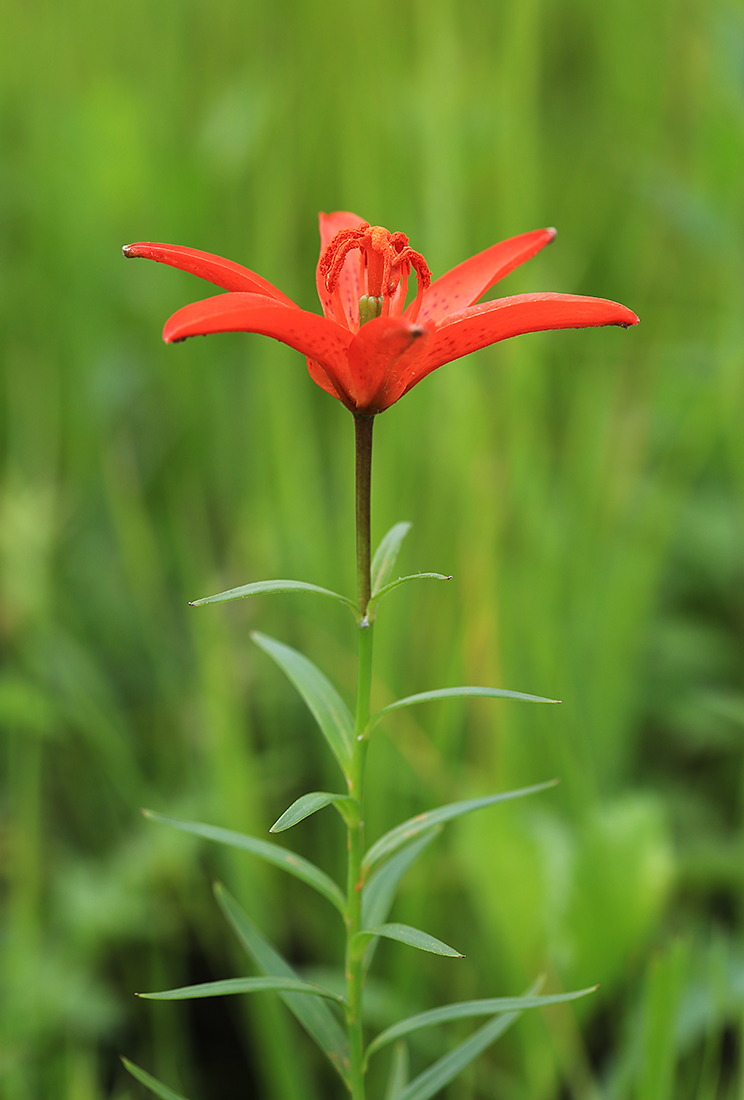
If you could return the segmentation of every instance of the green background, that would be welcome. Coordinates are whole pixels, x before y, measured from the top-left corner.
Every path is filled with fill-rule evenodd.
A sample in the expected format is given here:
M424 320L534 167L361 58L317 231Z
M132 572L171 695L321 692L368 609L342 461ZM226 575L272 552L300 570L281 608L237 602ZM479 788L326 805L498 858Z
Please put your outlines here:
M561 776L558 789L453 824L408 875L392 918L420 925L468 954L461 964L384 943L369 1006L375 1026L443 1001L520 993L542 971L549 992L602 982L592 999L531 1015L448 1089L450 1100L740 1100L744 1095L743 805L744 445L743 310L744 8L724 0L435 0L284 2L9 0L0 45L0 724L2 728L3 1000L0 1094L8 1100L122 1100L145 1095L117 1061L122 1052L192 1099L321 1100L339 1091L296 1023L271 995L187 1004L135 1002L133 992L250 972L215 907L209 883L220 876L297 965L339 965L335 917L302 886L240 854L217 850L140 818L140 805L261 835L298 794L338 782L309 715L247 633L255 627L303 649L351 696L355 631L342 608L298 594L189 610L186 601L252 580L286 576L353 591L353 434L350 414L311 383L300 355L257 336L228 335L163 347L159 328L173 310L214 288L160 265L124 262L119 248L132 240L169 241L228 256L268 277L305 308L316 309L317 210L347 209L409 236L436 275L499 238L555 224L557 242L503 283L503 294L549 289L615 298L641 315L640 327L526 335L442 368L376 421L373 536L402 519L413 521L400 568L454 573L452 583L407 585L381 607L373 702L455 683L480 683L563 698L560 709L481 700L435 703L389 717L370 751L370 838L411 814L444 802ZM298 827L287 842L339 876L343 868L342 825L330 809ZM416 1068L468 1031L455 1025L411 1047Z

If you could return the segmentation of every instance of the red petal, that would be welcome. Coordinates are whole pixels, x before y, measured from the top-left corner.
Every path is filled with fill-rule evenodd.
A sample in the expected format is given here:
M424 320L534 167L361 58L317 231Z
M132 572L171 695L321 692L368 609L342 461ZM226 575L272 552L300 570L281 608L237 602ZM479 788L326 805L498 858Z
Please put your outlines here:
M630 326L638 323L638 316L622 305L605 299L553 293L537 293L504 298L474 306L445 320L437 327L435 336L422 365L408 385L409 389L429 373L444 364L499 341L524 333L565 328L579 328L612 325Z
M259 275L230 260L212 254L189 248L164 244L139 242L122 248L124 255L129 258L136 257L148 258L180 269L198 276L228 291L256 293L269 296L285 305L296 305L275 286Z
M170 317L163 330L163 339L168 343L181 340L191 336L232 331L251 332L263 334L285 343L319 363L336 385L338 392L352 393L347 351L353 335L334 322L296 307L289 307L267 300L265 295L245 293L228 293L200 301L182 308Z
M424 294L418 320L436 323L449 314L460 312L473 304L494 284L533 256L554 239L557 230L550 228L522 234L496 244L460 264L432 283Z
M358 304L360 295L359 274L359 253L355 251L350 254L342 270L339 282L339 292L349 326L356 332L359 326ZM350 212L338 211L331 214L319 213L320 238L321 242L320 253L321 257L336 234L342 229L357 228L365 220ZM316 270L316 283L319 297L325 316L334 319L331 303L331 298L320 275L319 264ZM338 317L339 324L344 320Z
M333 380L320 364L308 356L307 361L308 371L312 380L326 392L335 398L343 402L350 410L354 411L355 407L353 399L335 384Z
M369 321L352 340L348 351L349 364L355 387L356 411L366 414L375 414L387 408L405 392L405 382L412 371L425 355L434 332L433 328L410 323L401 317L384 317Z
M335 235L343 229L355 229L365 220L352 212L344 211L337 211L330 214L319 212L319 226L321 243L320 254L322 255Z

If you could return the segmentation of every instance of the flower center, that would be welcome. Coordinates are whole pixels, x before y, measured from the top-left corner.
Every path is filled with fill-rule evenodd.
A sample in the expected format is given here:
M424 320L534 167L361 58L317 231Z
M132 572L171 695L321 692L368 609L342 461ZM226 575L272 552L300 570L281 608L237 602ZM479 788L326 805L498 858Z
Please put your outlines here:
M362 292L359 302L359 326L374 318L386 315L401 315L405 306L408 278L412 267L417 275L417 296L410 309L410 320L414 322L418 314L423 294L431 282L431 275L423 257L409 247L407 235L399 232L391 233L385 228L363 222L355 229L345 229L338 232L327 247L320 261L320 271L327 290L334 297L334 311L338 317L343 316L339 292L340 276L349 253L359 249L360 257L359 285Z

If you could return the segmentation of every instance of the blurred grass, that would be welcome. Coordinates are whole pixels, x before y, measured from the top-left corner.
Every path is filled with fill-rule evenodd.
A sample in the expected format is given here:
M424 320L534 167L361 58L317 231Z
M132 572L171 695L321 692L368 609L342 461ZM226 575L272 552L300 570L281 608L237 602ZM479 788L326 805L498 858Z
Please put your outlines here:
M550 289L618 298L640 313L640 328L527 336L443 368L377 422L373 522L378 537L399 518L415 523L403 554L406 567L455 573L451 586L412 586L385 603L378 633L376 699L459 682L481 682L563 698L562 708L452 702L390 717L371 752L370 836L439 801L560 775L557 791L465 821L436 845L406 882L396 915L465 945L469 961L456 971L386 943L378 957L402 1012L461 997L516 993L542 969L556 988L603 981L594 999L530 1017L447 1092L451 1098L739 1099L744 1093L742 626L743 443L741 165L744 161L744 15L738 2L693 0L527 0L478 6L437 0L361 5L180 0L8 4L0 46L0 320L4 361L0 397L0 726L3 732L4 976L0 1093L9 1100L139 1096L117 1063L120 1050L196 1100L248 1094L310 1100L332 1089L325 1068L272 999L197 1007L133 1003L132 992L241 971L208 889L221 875L298 963L338 966L322 905L265 869L141 821L141 804L261 834L297 794L336 781L309 718L246 636L253 624L304 649L351 691L354 642L342 611L290 596L189 611L186 601L252 579L283 575L353 589L352 434L348 414L311 384L299 355L256 337L227 336L163 348L159 328L172 309L210 292L194 279L155 265L123 263L119 246L137 238L188 244L245 262L315 310L316 211L344 208L408 234L436 274L501 237L554 223L557 244L507 280L503 293ZM338 873L341 833L321 814L291 843ZM376 999L381 1023L391 1010L389 984Z

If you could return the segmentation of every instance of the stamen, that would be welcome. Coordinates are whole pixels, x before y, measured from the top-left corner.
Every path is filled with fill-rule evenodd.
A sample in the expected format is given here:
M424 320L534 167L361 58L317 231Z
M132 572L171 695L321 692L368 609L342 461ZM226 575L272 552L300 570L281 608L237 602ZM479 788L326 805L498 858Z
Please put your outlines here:
M407 236L402 232L391 233L382 227L363 222L355 229L342 229L335 235L322 256L319 267L326 289L331 295L331 307L338 320L341 312L339 285L342 270L350 252L358 248L360 266L359 285L365 292L359 300L359 325L380 316L401 315L405 306L408 278L412 266L417 274L417 295L411 307L411 320L416 320L424 293L431 282L431 275L423 257L409 247Z
M412 323L416 321L421 307L424 291L431 285L431 274L423 257L419 254L409 249L411 266L416 270L417 282L417 291L415 299L411 306L411 310L409 319Z

